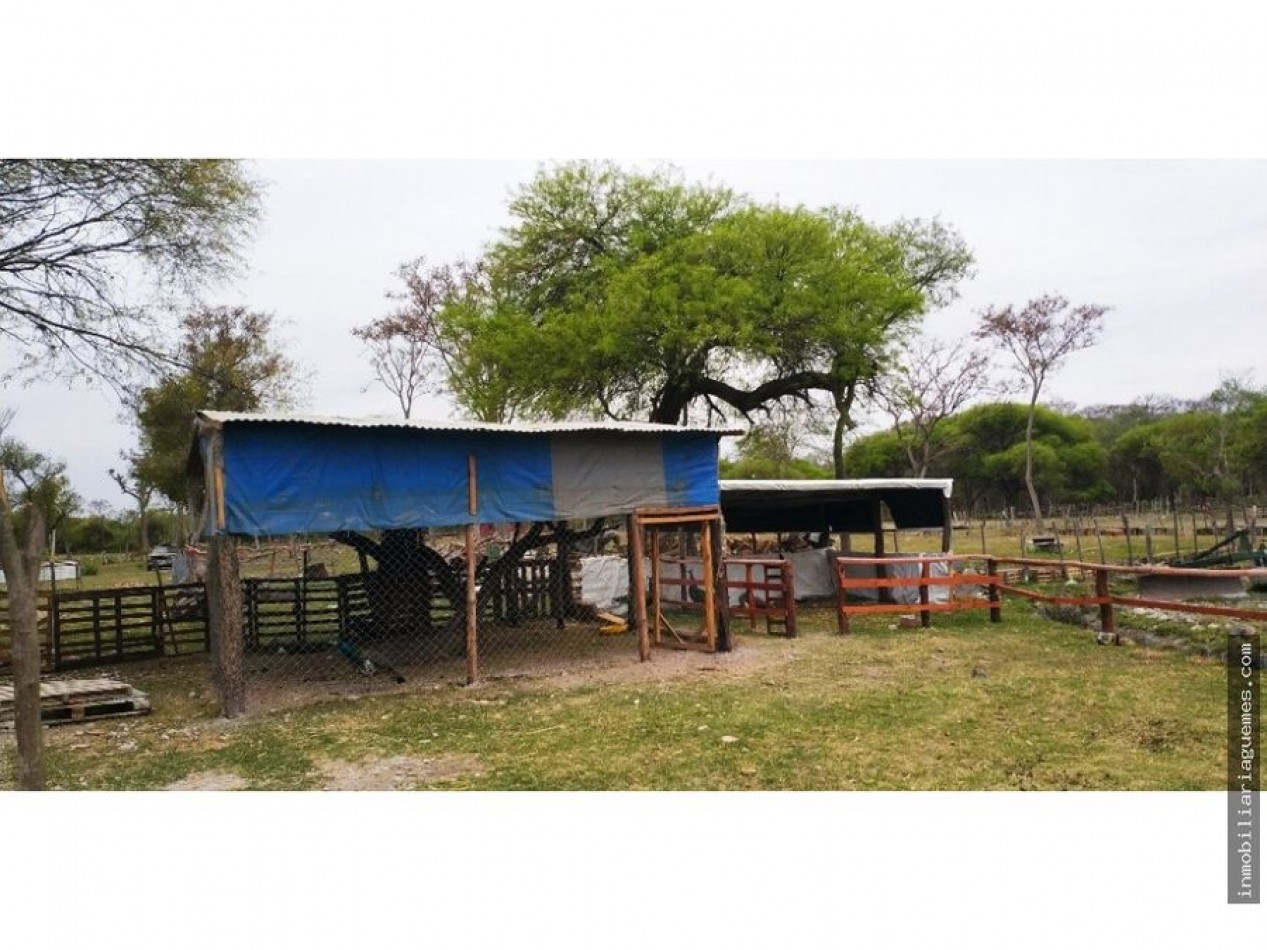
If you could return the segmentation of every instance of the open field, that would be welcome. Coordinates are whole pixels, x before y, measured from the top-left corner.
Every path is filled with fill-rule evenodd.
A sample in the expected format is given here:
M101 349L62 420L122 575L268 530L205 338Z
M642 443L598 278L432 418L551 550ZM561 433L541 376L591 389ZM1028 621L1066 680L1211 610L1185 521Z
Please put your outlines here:
M225 788L666 789L1046 789L1217 790L1225 781L1224 671L1219 661L1174 650L1099 646L1089 631L1039 618L1028 604L1008 602L1002 624L990 625L979 612L938 616L932 630L898 628L885 618L864 618L849 639L834 637L830 610L805 610L799 640L770 639L739 624L740 649L724 656L658 651L650 664L627 660L595 670L488 680L470 689L449 680L353 698L313 692L307 704L230 723L216 718L205 656L148 662L114 671L152 697L154 715L48 729L49 786L65 789ZM0 783L11 788L14 772L11 734L0 738Z

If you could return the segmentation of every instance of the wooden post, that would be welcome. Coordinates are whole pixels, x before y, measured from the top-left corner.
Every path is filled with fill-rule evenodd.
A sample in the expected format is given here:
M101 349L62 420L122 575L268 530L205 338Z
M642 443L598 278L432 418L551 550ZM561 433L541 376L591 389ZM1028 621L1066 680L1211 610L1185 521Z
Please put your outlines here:
M926 559L921 562L920 576L919 597L921 605L926 608L930 600L929 582L931 562ZM929 628L931 620L931 612L923 608L920 612L921 627Z
M1173 502L1172 497L1171 505L1172 521L1174 533L1174 545L1175 557L1178 558L1180 553L1180 523L1176 507Z
M629 592L629 605L637 632L640 660L649 661L651 657L649 633L646 610L642 526L636 514L632 514L627 517L627 527L631 564ZM652 567L653 586L659 586L659 565L653 562Z
M1145 525L1145 532L1146 558L1149 564L1155 563L1152 530L1151 525Z
M1082 527L1079 519L1075 517L1074 524L1076 555L1079 565L1084 562L1083 550L1081 545ZM1082 580L1085 580L1085 575L1082 568L1079 566L1079 575Z
M875 520L874 537L874 557L878 559L885 556L885 545L883 525L883 503L877 498L874 507ZM877 587L877 603L893 603L891 589L884 587ZM878 579L884 579L887 575L886 566L882 563L877 563L873 569L874 576Z
M727 575L724 540L726 531L724 521L720 517L713 525L711 536L712 557L716 581L714 585L715 621L716 629L715 646L716 652L730 652L733 648L729 611L729 589L726 583Z
M661 556L660 547L660 529L654 528L650 531L651 547L651 554L650 558L653 566L653 580L651 592L652 602L651 629L651 641L658 645L661 641L662 609L662 592L660 583L659 566Z
M243 716L247 710L243 661L243 615L242 594L236 538L225 535L216 535L209 538L206 576L208 617L214 680L221 717L232 719Z
M981 553L983 554L987 553L987 545L986 536L987 520L983 517L981 521Z
M797 637L797 629L795 599L795 583L793 566L790 560L784 558L782 571L783 583L783 594L785 609L785 626L788 638L793 638Z
M941 549L942 553L947 553L951 551L953 543L953 536L952 513L949 499L943 495L943 502L942 506L944 523L943 522L942 545Z
M1116 630L1114 610L1111 602L1103 602L1099 604L1101 631L1114 634L1114 645L1120 645L1120 636ZM1107 600L1110 596L1108 577L1108 571L1100 567L1095 573L1095 589L1097 598Z
M475 523L467 523L465 530L465 557L466 561L465 620L466 666L467 684L473 684L478 678L479 671L478 654L477 621L476 559L475 535L477 529Z
M1123 513L1122 520L1125 537L1126 537L1128 565L1134 565L1133 547L1131 535L1131 530L1128 516Z
M1098 545L1099 553L1099 559L1101 564L1106 563L1106 559L1102 533L1097 520L1093 518L1093 525Z
M1197 517L1195 509L1191 514L1193 529L1192 533L1193 539L1193 550L1194 554L1200 553L1199 551Z
M474 520L466 525L465 534L465 625L467 685L473 684L479 677L476 572L476 524ZM468 513L474 518L478 509L476 457L471 453L468 457Z
M712 523L707 521L702 524L701 552L704 587L704 627L708 649L711 651L716 649L718 608L717 599L717 578L715 573Z
M992 578L988 587L988 599L991 603L990 610L990 621L994 623L1002 622L1001 607L997 605L999 601L1000 593L997 583L993 579L998 575L998 562L993 558L988 558L986 562L988 575Z
M569 546L566 542L556 541L555 547L554 574L551 594L553 612L557 629L564 629L566 618L573 613L570 596L571 588ZM561 521L555 523L554 529L558 538L567 528L567 522Z

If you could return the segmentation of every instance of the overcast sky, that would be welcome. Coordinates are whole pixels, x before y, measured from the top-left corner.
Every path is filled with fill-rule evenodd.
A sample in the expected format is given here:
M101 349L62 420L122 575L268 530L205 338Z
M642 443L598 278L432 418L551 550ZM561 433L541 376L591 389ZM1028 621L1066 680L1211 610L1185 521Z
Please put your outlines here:
M1152 392L1188 398L1208 393L1226 373L1247 373L1267 384L1267 281L1262 280L1267 240L1267 161L673 161L691 179L721 182L764 202L853 205L872 221L938 216L961 232L976 254L976 276L963 285L961 299L926 318L926 329L948 339L969 332L981 307L1022 302L1047 292L1113 307L1100 345L1073 356L1051 382L1045 397L1085 405L1128 401ZM505 222L506 196L533 175L541 162L484 160L360 161L253 162L253 170L267 182L262 224L246 255L251 269L243 279L208 293L208 302L246 305L278 315L292 356L310 373L308 409L318 413L396 414L394 399L372 383L367 359L349 330L385 312L397 265L418 255L440 262L477 254ZM133 437L107 393L49 385L6 394L18 413L12 430L32 445L67 460L73 485L85 499L125 503L105 474ZM423 410L441 416L449 407L435 400Z

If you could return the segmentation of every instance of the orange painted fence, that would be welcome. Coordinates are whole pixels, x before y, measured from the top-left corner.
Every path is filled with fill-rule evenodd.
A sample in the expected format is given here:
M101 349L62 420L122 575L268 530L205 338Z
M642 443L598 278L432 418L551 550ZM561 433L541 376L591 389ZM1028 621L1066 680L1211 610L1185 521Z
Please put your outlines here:
M1181 613L1220 616L1253 621L1267 621L1267 610L1241 607L1115 595L1108 584L1112 574L1152 575L1170 578L1248 578L1267 580L1267 569L1220 570L1116 565L1017 557L931 555L927 556L869 558L855 557L837 558L837 625L841 634L848 634L851 615L920 612L922 626L929 626L931 612L989 608L991 621L1001 621L1001 594L1006 593L1029 600L1062 605L1099 607L1101 631L1114 634L1118 643L1114 606L1155 608ZM1003 565L1034 569L1059 569L1064 576L1076 571L1085 584L1090 577L1091 593L1054 595L1005 583ZM882 576L887 565L919 564L920 576L862 578L846 576L849 566L870 565ZM914 587L919 589L919 605L892 603L888 590ZM877 590L881 602L873 604L848 601L848 592L861 589ZM949 587L949 599L942 603L929 603L929 588ZM951 569L946 577L929 576L932 564L949 564ZM959 588L969 586L987 589L987 595L965 597ZM955 570L956 566L975 562L984 564L984 571Z
M989 609L991 621L1001 620L1000 578L995 571L956 571L956 566L966 563L966 558L944 555L940 556L860 557L838 557L835 562L837 577L837 624L840 635L848 634L850 616L892 613L907 614L918 608L923 628L930 625L931 613L977 609ZM892 602L892 590L917 588L919 605ZM859 603L848 601L848 592L861 589L877 590L878 603ZM895 565L919 565L919 574L914 576L887 576L886 569ZM847 576L847 568L870 565L876 569L877 576L873 578ZM943 587L948 590L948 600L941 602L931 602L930 589ZM962 587L987 587L987 597L964 596ZM949 569L945 576L934 576L931 572L933 564L947 565Z
M793 566L789 561L779 558L739 558L727 557L724 562L726 566L726 579L723 584L727 592L728 615L746 618L753 629L759 616L765 619L768 633L793 637L797 635L795 604L795 584ZM701 581L694 576L700 565L699 558L675 558L661 557L661 564L659 604L679 610L692 610L702 608ZM730 605L730 590L742 591L739 605ZM743 578L731 576L731 568L736 566L743 569Z

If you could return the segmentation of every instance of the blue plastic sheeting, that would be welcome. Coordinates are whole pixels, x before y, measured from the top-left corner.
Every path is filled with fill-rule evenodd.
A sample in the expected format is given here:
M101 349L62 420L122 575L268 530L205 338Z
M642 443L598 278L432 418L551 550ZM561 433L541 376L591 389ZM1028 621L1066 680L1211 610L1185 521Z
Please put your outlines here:
M203 432L200 448L205 467L211 469L212 438L222 439L225 533L253 536L320 533L490 523L548 521L625 514L637 507L718 504L718 434L707 432L536 433L448 431L382 427L326 426L306 423L228 422L217 433ZM477 513L469 512L468 459L475 456Z

